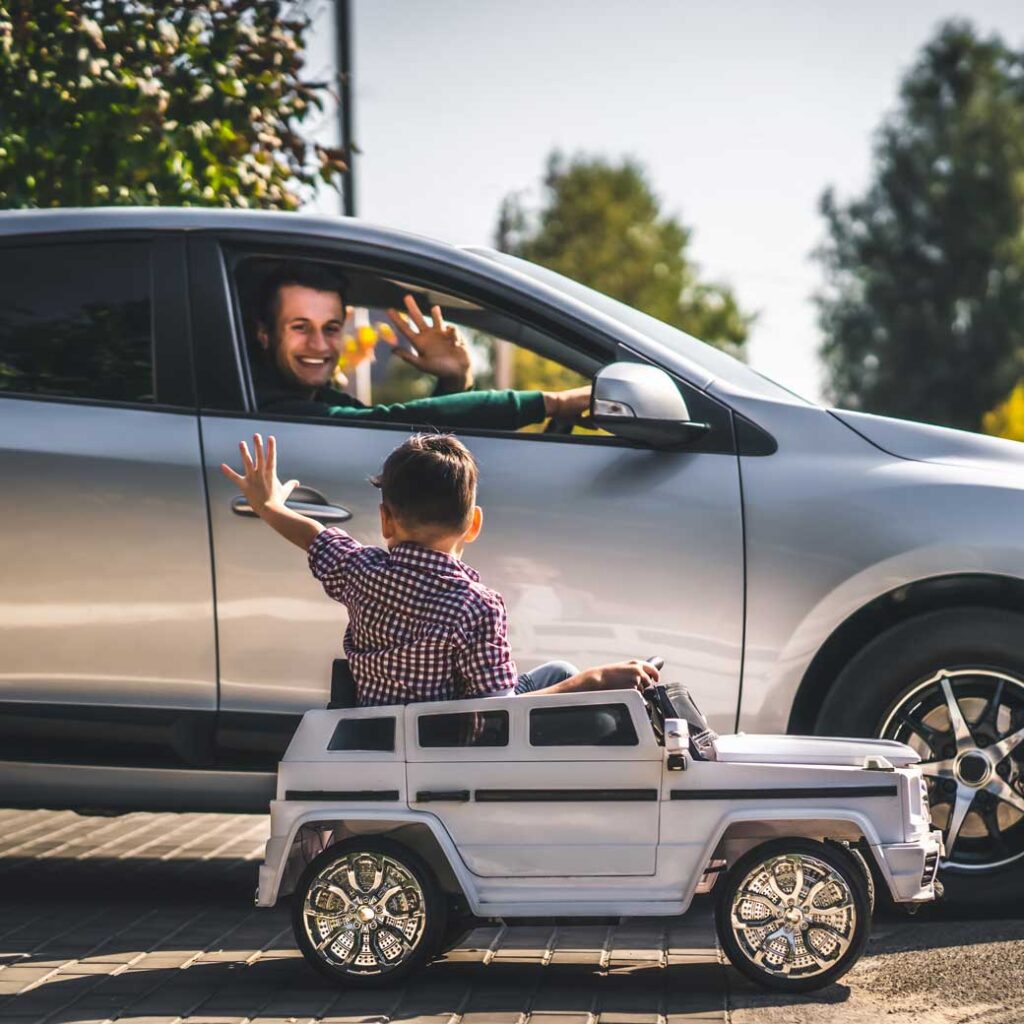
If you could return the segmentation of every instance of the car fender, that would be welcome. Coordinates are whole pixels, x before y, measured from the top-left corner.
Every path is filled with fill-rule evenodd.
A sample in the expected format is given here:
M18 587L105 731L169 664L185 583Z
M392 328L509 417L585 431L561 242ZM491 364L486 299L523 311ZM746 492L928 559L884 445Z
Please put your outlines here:
M282 883L295 881L308 859L297 840L300 831L305 825L343 825L358 832L390 832L408 825L414 825L426 828L433 838L451 873L474 913L481 911L474 878L463 862L451 838L437 817L432 814L405 809L355 810L349 805L321 805L316 807L296 808L293 802L275 801L271 803L271 835L267 842L264 860L259 872L256 905L262 907L275 906L282 891ZM385 823L386 829L373 827ZM368 829L358 828L368 824Z
M827 641L853 616L876 600L902 588L936 579L955 576L1001 578L1024 582L1024 551L1002 542L981 538L969 543L965 541L923 546L897 554L868 566L850 576L824 594L803 616L776 654L754 648L748 649L739 728L762 732L783 733L798 690L815 656Z

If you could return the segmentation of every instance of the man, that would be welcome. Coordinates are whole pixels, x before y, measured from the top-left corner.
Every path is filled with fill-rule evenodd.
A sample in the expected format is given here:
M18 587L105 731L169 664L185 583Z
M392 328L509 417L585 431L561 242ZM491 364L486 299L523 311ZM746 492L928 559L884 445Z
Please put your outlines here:
M263 285L256 336L264 357L252 368L260 411L315 417L333 417L457 428L511 430L552 417L575 420L590 406L589 386L558 392L500 390L472 391L472 374L468 349L454 327L445 324L439 306L434 306L428 323L411 295L405 297L408 321L393 310L388 315L413 348L410 352L396 347L395 355L438 380L434 396L397 404L368 406L329 384L342 349L346 312L341 279L328 268L314 263L285 264Z

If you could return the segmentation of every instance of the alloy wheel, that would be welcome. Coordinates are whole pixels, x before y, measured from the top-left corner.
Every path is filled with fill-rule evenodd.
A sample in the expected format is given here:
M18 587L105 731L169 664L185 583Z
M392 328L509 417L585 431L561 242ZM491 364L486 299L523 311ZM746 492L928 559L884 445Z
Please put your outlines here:
M803 980L823 974L832 969L850 948L858 925L856 905L849 881L838 869L816 857L795 853L771 857L754 866L745 876L733 896L730 909L730 925L740 951L756 968L770 975Z
M968 871L998 868L1024 857L1024 779L1021 772L1024 755L1024 682L1009 674L987 669L942 669L907 692L886 717L879 732L881 737L903 741L913 747L922 757L921 771L927 780L933 823L943 830L945 841L944 867Z
M313 951L330 967L355 975L383 974L402 966L414 954L423 936L426 920L424 891L414 873L397 859L380 853L352 852L329 862L311 880L303 897L302 924Z

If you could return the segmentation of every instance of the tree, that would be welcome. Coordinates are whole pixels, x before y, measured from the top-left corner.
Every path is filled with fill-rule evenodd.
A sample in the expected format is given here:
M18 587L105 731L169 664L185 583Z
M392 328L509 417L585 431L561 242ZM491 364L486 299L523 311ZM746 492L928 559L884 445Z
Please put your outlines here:
M686 256L691 232L674 217L663 213L641 166L628 159L616 164L600 158L577 157L567 161L557 152L550 157L543 183L544 193L541 208L531 211L518 193L506 197L500 211L496 240L497 248L546 267L622 301L688 333L742 357L752 316L742 313L732 292L725 286L698 281L698 269Z
M175 3L134 0L0 0L0 207L45 207L63 205L156 204L296 209L319 181L333 183L343 165L341 152L308 144L296 131L310 113L320 108L327 83L302 82L302 45L308 19L285 12L278 0L179 0Z
M842 205L829 189L820 201L830 237L817 254L826 272L827 290L818 297L820 323L825 336L822 352L830 379L830 397L841 405L977 430L985 412L1011 392L1024 370L1024 62L996 36L979 40L969 23L951 22L941 26L901 84L898 108L881 126L875 143L873 181L862 197Z

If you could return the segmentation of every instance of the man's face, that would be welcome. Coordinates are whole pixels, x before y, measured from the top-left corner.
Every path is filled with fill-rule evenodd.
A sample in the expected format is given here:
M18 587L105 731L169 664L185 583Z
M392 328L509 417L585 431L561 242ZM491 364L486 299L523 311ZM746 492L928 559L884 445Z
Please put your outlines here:
M293 284L281 287L278 292L276 321L272 326L272 335L262 326L258 334L261 345L269 350L279 370L295 384L314 389L324 386L329 382L342 349L345 312L341 297L335 292L327 292Z

